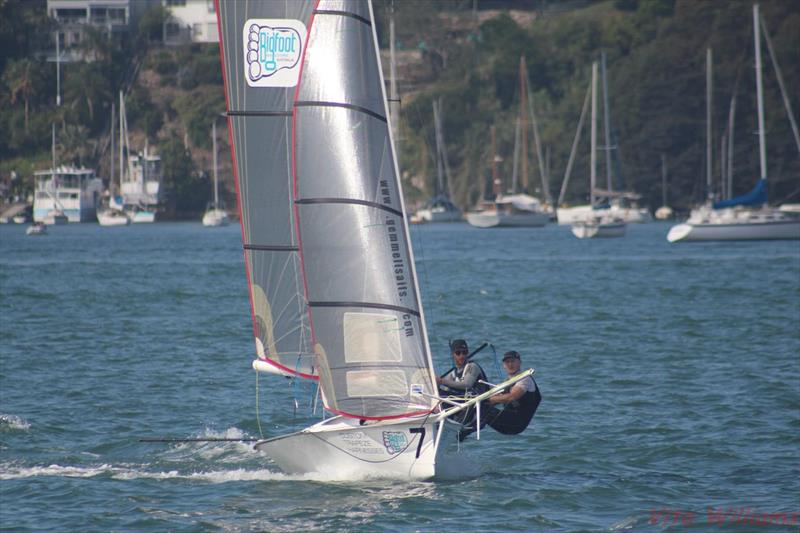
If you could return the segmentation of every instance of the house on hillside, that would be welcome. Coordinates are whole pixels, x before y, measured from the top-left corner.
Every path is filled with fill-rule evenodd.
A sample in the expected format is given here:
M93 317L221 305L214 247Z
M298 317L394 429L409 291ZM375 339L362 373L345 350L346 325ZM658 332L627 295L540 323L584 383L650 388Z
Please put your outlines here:
M135 31L136 26L143 13L154 5L158 5L159 0L47 0L47 13L57 24L58 46L61 52L61 62L92 59L79 49L82 42L86 39L88 27L95 28L108 37Z
M160 0L169 13L169 18L165 21L164 36L164 44L209 43L218 43L218 28L214 0Z

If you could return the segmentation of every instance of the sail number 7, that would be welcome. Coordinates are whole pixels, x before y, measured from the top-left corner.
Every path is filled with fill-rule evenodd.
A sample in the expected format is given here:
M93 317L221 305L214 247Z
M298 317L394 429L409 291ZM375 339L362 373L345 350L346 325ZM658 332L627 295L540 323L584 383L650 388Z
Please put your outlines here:
M416 455L417 460L420 456L421 451L426 432L426 430L423 426L418 428L410 428L409 431L412 434L420 434L420 439L417 448Z

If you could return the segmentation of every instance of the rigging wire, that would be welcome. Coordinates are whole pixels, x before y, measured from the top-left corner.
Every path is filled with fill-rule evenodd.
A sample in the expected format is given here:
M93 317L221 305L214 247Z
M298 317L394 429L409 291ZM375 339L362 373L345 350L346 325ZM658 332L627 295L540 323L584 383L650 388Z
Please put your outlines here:
M259 404L259 373L260 372L256 371L256 392L255 397L256 403L255 407L257 424L260 436L263 440L265 438L262 429L260 421Z

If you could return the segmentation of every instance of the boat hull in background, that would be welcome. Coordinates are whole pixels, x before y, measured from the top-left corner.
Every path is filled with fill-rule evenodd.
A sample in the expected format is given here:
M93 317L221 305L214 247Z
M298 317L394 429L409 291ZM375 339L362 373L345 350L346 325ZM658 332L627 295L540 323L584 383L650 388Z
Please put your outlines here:
M624 237L626 230L626 223L622 222L615 222L611 223L577 223L572 225L571 232L578 238L607 238Z
M504 227L544 227L548 222L550 217L548 213L514 213L510 214L501 212L488 211L490 212L477 212L467 213L466 217L468 222L473 226L481 228Z
M800 239L800 219L792 220L756 223L723 224L705 223L695 224L687 223L679 224L671 228L667 236L668 242L695 241L750 240L793 240Z

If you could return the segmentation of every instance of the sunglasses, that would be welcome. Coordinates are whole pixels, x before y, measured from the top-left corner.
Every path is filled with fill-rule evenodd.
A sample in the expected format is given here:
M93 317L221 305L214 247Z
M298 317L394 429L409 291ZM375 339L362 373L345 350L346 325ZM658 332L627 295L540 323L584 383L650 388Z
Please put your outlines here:
M453 353L457 355L467 355L468 353L468 351L466 350L455 350Z

